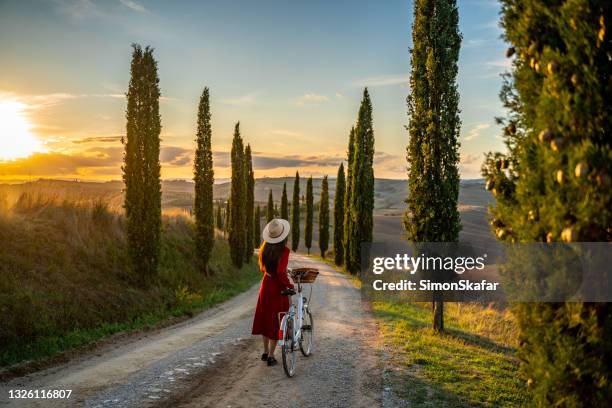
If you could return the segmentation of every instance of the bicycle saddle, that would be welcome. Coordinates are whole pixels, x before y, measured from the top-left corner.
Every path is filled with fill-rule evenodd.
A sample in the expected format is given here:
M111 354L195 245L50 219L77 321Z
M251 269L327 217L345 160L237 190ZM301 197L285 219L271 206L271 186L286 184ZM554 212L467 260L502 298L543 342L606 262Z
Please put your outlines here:
M281 295L287 296L291 296L296 294L295 290L290 288L288 288L281 291Z

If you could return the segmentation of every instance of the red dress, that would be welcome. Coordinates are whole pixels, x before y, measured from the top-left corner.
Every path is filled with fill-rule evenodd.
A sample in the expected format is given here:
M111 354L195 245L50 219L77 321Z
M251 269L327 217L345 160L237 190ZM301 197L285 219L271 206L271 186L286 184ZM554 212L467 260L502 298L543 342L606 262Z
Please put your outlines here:
M279 328L279 313L288 311L289 307L289 300L288 296L281 295L281 291L287 288L295 288L290 282L287 273L287 268L290 252L289 248L285 248L278 265L276 276L274 277L267 273L263 264L262 259L263 248L260 248L259 254L259 265L260 269L264 275L261 284L253 322L252 335L263 335L272 339L277 339Z

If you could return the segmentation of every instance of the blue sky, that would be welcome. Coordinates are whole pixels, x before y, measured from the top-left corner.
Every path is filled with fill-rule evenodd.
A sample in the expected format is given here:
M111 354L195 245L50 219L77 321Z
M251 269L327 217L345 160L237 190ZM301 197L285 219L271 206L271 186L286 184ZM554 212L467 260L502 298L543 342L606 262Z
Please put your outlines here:
M44 146L35 156L16 159L0 165L0 172L14 174L25 172L57 177L118 178L120 174L121 146L117 139L124 131L125 90L129 81L130 43L154 46L159 65L160 85L164 99L161 103L164 177L190 178L197 101L204 85L211 88L216 175L222 179L229 174L225 154L229 149L234 123L240 120L243 136L256 153L256 176L293 174L296 165L308 175L333 174L345 153L348 132L356 117L363 86L369 86L373 102L377 157L375 170L378 177L404 178L407 115L405 99L408 93L409 57L413 5L411 1L256 1L52 0L0 2L0 58L4 62L0 79L0 98L20 101L32 126L31 130ZM508 67L498 25L499 4L491 0L460 0L460 28L463 38L459 67L462 128L462 178L478 177L483 152L503 147L493 118L503 113L498 96L501 85L499 74ZM44 157L52 157L53 167L45 164Z

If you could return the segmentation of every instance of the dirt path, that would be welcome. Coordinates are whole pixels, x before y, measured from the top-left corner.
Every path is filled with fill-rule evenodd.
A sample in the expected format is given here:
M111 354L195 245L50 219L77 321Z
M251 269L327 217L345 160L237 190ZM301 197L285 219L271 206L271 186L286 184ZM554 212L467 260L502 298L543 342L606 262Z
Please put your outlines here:
M382 371L378 353L379 347L375 323L349 278L336 272L329 266L299 255L292 255L291 264L310 264L319 268L321 274L315 285L311 302L315 329L315 351L310 358L298 357L297 373L293 379L285 377L280 360L280 350L276 350L279 366L270 368L260 361L260 340L250 335L252 316L258 288L254 288L188 321L141 338L99 350L96 355L81 358L66 365L0 384L0 406L35 406L140 407L145 406L220 407L373 407L382 405ZM72 389L71 400L8 400L8 389Z

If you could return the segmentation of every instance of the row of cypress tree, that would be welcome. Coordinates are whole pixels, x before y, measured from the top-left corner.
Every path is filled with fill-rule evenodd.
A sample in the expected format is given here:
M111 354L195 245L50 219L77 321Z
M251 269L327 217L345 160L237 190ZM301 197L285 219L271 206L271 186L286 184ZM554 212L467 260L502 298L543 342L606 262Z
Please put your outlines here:
M363 94L356 124L350 129L347 156L347 175L345 179L344 165L341 163L338 171L334 204L334 226L333 230L334 254L334 260L337 265L344 265L345 269L354 274L360 272L362 243L371 242L373 233L374 181L373 161L374 157L374 136L372 114L372 106L368 90L364 88Z

